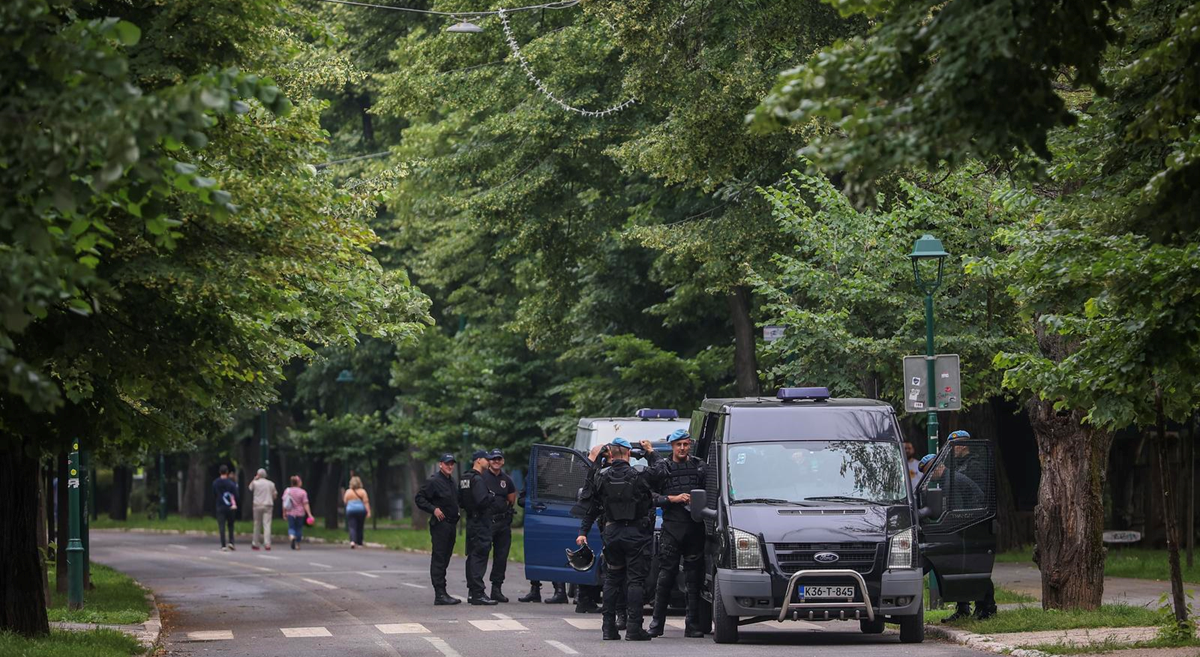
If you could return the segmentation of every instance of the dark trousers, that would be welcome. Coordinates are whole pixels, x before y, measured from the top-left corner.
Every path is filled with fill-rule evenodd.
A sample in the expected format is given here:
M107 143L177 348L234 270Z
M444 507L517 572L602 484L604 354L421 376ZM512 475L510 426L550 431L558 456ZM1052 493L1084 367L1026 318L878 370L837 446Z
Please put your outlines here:
M450 561L456 540L456 527L457 521L440 521L431 520L430 530L432 549L430 568L431 582L435 591L445 591L447 586L446 579L446 571Z
M620 591L625 591L626 603L627 627L631 630L642 630L645 580L648 574L652 539L651 533L645 522L633 521L626 522L608 522L603 532L605 565L606 569L603 590L603 613L606 624L615 621Z
M975 614L986 612L995 613L997 609L995 598L994 584L989 578L987 593L984 598L975 602ZM970 602L958 602L956 605L958 613L967 614L971 612Z
M466 574L469 597L476 598L484 594L484 587L483 576L486 570L488 557L492 544L492 535L490 518L471 517L467 522L467 553Z
M365 509L358 512L346 512L346 520L349 532L350 542L359 545L363 545L364 530L366 513Z
M510 550L512 537L511 525L508 520L494 522L492 526L492 550L493 560L490 578L493 587L499 587L503 585L505 579L507 562Z
M654 601L654 617L659 624L664 620L677 579L678 572L682 564L685 580L685 599L687 606L687 616L690 622L695 618L698 611L705 539L704 528L701 523L687 522L664 522L660 535L658 549L658 560L659 568Z
M227 543L226 538L226 532L228 529L228 545L234 545L234 523L236 510L231 508L217 508L216 513L219 529L220 539L222 547L226 547Z

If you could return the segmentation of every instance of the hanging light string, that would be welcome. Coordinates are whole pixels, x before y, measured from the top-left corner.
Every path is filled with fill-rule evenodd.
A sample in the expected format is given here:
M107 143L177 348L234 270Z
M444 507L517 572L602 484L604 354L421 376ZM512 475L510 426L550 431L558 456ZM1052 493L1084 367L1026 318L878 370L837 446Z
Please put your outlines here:
M573 112L588 117L604 117L621 111L636 103L636 98L630 98L618 104L602 110L590 110L576 107L559 98L549 91L543 81L536 76L520 48L509 23L506 12L512 11L501 8L497 13L501 21L506 38L512 52L527 77L547 99L556 104L566 111Z
M498 15L502 12L506 11L510 13L550 9L566 9L577 5L582 0L564 0L534 5L518 7L511 9L507 9L470 12L450 12L429 10L407 7L375 4L348 0L317 0L323 2L353 6L366 7L411 13L442 16L462 19L469 18L474 18L492 15Z

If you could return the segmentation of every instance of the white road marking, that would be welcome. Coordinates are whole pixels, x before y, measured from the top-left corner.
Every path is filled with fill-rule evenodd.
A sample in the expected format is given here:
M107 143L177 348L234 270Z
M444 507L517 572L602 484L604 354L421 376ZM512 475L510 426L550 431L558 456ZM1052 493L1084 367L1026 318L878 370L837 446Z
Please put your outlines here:
M585 618L581 619L571 618L564 618L563 620L574 627L581 630L598 630L602 629L603 620L599 618Z
M377 624L375 627L384 634L415 634L428 633L429 631L426 627L418 623L395 623L393 624Z
M562 643L558 641L552 640L546 640L546 643L555 648L566 654L571 655L579 655L578 651L577 651Z
M169 544L168 547L181 550L189 550L188 546L176 544Z
M512 619L510 618L512 617L502 613L493 613L493 617L494 616L499 619L506 620Z
M204 556L197 556L199 557L195 557L199 560L207 561L212 560L208 557Z
M250 567L260 571L274 573L272 572L276 572L274 570L269 568L257 566L252 566Z
M664 622L666 626L678 629L685 629L685 621L681 619L668 619Z
M339 588L337 586L316 580L311 579L307 578L300 578L301 580L309 583L318 585L324 587L328 589L335 590Z
M414 588L421 589L426 589L427 587L423 585L405 582L401 582L402 585Z
M333 566L324 564L323 563L313 562L308 562L309 565L322 568L331 569L333 568Z
M283 557L271 555L257 554L259 555L254 555L260 558L274 560L279 560L283 558Z
M300 638L329 637L333 635L324 627L300 627L296 628L279 628L286 638Z
M366 572L359 571L361 572L356 573L359 574L365 577L372 578L380 578L380 576Z
M424 637L427 641L446 657L461 657L460 653L459 653L447 644L443 639L436 637Z
M482 631L519 631L528 629L518 621L514 620L470 620L469 622L478 629Z
M214 631L198 631L188 632L188 638L193 641L233 640L234 636L232 631L228 630L216 630Z
M400 657L400 653L390 644L386 641L381 639L377 639L375 644L384 649L390 654L396 657Z

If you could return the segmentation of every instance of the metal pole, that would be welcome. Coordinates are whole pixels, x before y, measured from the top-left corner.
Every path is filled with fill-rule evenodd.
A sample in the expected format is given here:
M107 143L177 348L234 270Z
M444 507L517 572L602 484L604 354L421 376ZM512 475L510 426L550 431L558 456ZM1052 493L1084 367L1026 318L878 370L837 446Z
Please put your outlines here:
M158 457L159 501L159 519L164 521L167 517L167 487L166 482L167 476L167 472L165 468L165 455L160 451Z
M260 455L261 467L269 471L269 448L268 425L268 414L266 409L263 409L260 414Z
M80 537L80 514L81 510L80 489L80 465L79 444L75 442L68 457L69 527L69 539L67 549L68 571L68 601L70 609L75 610L83 608L83 568L84 550Z
M939 427L936 406L937 393L935 377L936 376L935 367L936 358L934 344L934 330L933 297L931 292L925 295L926 330L927 394L927 406L928 410L927 419L928 453L937 454L939 447Z
M90 451L85 450L80 453L80 472L82 480L82 486L80 490L81 503L80 508L80 537L83 550L83 581L85 589L91 588L90 573L90 527L89 510L94 504L94 480L90 456Z

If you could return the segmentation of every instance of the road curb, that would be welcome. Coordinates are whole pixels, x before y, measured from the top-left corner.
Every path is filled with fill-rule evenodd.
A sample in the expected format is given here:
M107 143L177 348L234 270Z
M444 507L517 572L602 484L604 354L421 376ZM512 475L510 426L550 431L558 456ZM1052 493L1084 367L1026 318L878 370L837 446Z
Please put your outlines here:
M1052 657L1047 653L1037 650L1025 649L1003 643L993 636L977 634L960 630L956 630L933 624L926 624L925 629L927 635L978 650L1017 657Z
M150 616L147 621L143 624L143 630L137 637L139 641L143 646L147 654L151 653L159 644L162 634L162 625L160 612L155 595L152 591L139 583L139 586L146 590L146 598L150 603Z

